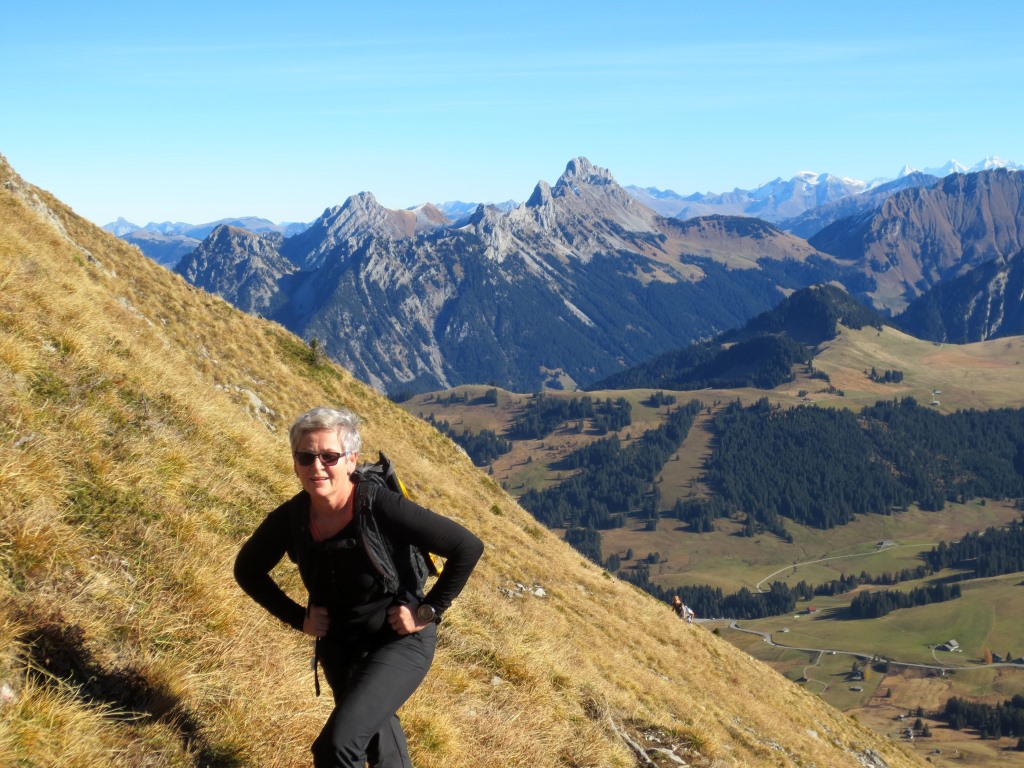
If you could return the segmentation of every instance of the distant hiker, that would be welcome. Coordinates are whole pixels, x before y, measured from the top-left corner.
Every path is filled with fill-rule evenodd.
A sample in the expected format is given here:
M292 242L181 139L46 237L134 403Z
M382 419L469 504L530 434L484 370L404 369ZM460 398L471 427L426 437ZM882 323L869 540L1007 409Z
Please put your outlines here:
M682 619L684 616L685 605L683 604L679 595L674 595L672 601L672 607L678 618Z
M483 542L462 526L361 477L357 467L361 442L357 418L351 411L319 407L299 416L289 430L295 472L304 490L272 511L242 546L235 561L234 576L244 591L274 616L295 629L317 638L314 671L318 661L333 692L335 708L311 748L315 767L365 768L412 768L397 711L423 681L434 656L439 619L465 585L483 550ZM269 575L285 554L296 563L308 594L307 607L297 604ZM427 595L409 559L414 546L447 558L442 572Z
M679 595L673 596L671 606L679 619L684 620L688 623L692 623L694 617L694 613L691 608L683 603Z

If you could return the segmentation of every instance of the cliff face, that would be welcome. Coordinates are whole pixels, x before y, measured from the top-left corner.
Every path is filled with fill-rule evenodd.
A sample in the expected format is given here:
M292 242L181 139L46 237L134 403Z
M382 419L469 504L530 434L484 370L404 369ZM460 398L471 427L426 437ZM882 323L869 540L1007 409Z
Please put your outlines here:
M385 448L417 500L462 522L484 538L487 549L465 592L445 617L437 659L423 687L401 712L415 762L424 768L479 768L648 765L671 754L691 766L912 766L914 758L703 629L676 621L668 609L588 563L534 521L447 440L338 368L312 356L304 343L273 323L248 316L145 259L133 248L79 219L57 200L24 182L0 162L0 382L0 612L3 763L97 766L307 766L309 746L330 710L329 698L314 699L305 638L271 620L239 591L229 575L236 548L268 511L298 488L287 457L286 428L294 415L320 402L342 402L363 416L367 456ZM302 598L298 581L282 566L285 588Z

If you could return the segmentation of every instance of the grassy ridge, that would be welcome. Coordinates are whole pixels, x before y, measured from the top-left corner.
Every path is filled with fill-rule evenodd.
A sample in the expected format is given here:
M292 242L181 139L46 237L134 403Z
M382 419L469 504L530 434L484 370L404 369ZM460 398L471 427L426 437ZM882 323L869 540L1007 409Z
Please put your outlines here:
M465 593L449 613L433 672L402 713L417 766L632 766L637 760L622 734L641 740L654 733L693 766L823 764L855 767L866 749L875 750L894 768L920 763L706 631L674 621L663 607L585 561L536 523L492 480L470 465L451 442L334 366L315 361L302 343L273 324L246 316L151 263L134 249L84 222L50 196L26 184L0 160L0 627L0 765L53 766L295 766L308 764L307 748L329 712L328 698L314 699L305 639L269 618L238 591L229 573L238 544L270 508L298 488L288 463L285 429L293 415L316 403L344 403L364 417L367 454L386 447L416 499L465 523L483 538L488 548ZM515 585L543 585L545 597L522 594ZM295 576L285 567L280 574L294 590Z

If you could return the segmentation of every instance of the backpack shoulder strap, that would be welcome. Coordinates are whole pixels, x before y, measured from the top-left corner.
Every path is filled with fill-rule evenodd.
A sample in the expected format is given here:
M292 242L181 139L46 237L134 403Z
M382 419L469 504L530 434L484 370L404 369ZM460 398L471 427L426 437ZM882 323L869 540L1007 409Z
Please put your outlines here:
M361 541L368 557L380 576L386 591L397 594L400 586L400 579L395 565L392 547L374 512L374 502L379 486L371 480L361 479L355 486L354 512Z

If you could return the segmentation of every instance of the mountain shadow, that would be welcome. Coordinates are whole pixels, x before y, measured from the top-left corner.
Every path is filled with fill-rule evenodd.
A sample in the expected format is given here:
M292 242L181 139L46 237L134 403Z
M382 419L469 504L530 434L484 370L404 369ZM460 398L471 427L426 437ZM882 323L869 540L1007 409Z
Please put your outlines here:
M711 339L660 355L647 362L605 378L589 389L617 389L654 388L691 390L703 388L736 388L749 387L769 389L793 379L793 365L812 363L814 347L836 336L840 323L853 330L868 326L880 328L885 321L879 313L860 304L839 288L831 285L820 285L797 291L770 310L753 318L741 328L723 333Z
M995 259L977 267L961 277L939 284L913 301L892 323L900 329L914 336L931 341L963 344L1016 335L1024 333L1024 249L1007 260Z

